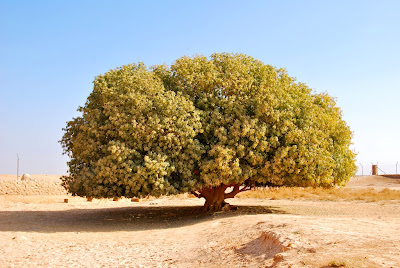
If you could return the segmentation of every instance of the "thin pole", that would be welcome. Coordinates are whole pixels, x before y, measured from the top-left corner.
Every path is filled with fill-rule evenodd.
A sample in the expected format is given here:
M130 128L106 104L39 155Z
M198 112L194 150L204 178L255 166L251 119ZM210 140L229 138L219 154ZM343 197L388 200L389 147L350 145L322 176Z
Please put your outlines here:
M361 163L359 164L362 168L362 177L363 175L363 165Z
M17 181L19 177L19 156L17 152Z
M378 168L378 169L384 173L386 176L386 174L382 169Z
M397 160L396 167L396 174L398 174L397 165L398 165L398 161Z

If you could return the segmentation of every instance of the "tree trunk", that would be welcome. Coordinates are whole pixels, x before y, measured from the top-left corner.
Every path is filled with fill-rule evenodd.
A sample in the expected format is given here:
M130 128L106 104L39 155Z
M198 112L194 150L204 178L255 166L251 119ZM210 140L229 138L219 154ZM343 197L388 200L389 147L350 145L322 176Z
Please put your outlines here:
M228 206L230 205L225 202L225 191L228 187L225 185L220 185L222 186L204 188L200 191L201 195L205 198L205 203L203 209L205 212L220 211L227 205Z
M224 199L235 197L236 194L243 191L249 190L253 187L246 185L241 189L240 188L241 184L239 182L238 184L226 185L222 184L219 186L209 187L205 187L193 193L196 197L201 198L201 197L205 198L205 203L203 207L203 212L212 212L224 210L225 211L230 210L232 207ZM231 192L225 193L227 188L234 186Z

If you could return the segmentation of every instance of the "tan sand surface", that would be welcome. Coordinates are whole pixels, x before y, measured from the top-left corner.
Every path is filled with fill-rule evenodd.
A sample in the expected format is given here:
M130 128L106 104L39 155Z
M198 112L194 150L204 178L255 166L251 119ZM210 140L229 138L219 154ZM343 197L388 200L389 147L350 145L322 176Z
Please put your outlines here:
M372 188L377 189L377 190L386 188L394 190L400 190L400 179L396 178L388 178L381 176L359 176L361 177L352 178L348 184L347 185L348 188Z
M268 267L326 267L330 264L344 264L348 267L400 267L400 200L373 202L282 200L244 199L231 199L230 203L238 206L238 210L211 214L203 214L197 211L204 201L183 196L141 200L137 203L127 199L116 201L105 199L89 202L83 198L66 195L0 195L0 267ZM385 184L377 178L366 177L353 180L349 187L368 187L373 183L379 183L382 188ZM394 181L387 181L391 188ZM64 203L64 198L68 198L70 202Z

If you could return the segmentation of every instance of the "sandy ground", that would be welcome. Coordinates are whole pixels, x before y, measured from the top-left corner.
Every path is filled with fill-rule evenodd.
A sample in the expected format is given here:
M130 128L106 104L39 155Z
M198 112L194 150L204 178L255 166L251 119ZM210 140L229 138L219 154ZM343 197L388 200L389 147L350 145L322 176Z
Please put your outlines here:
M386 188L388 189L395 190L400 190L400 179L387 178L382 176L361 176L351 179L351 180L346 186L346 187L355 189L366 188L373 188L377 190L382 190Z
M344 264L348 267L400 267L400 200L376 202L323 201L243 199L231 199L230 203L238 206L238 210L211 214L204 214L197 212L204 201L193 198L166 198L143 200L137 203L124 198L118 201L106 200L95 200L88 202L83 198L67 196L38 196L0 195L0 267L326 267L330 264ZM399 181L380 177L364 177L355 179L348 186L353 188L370 187L400 189ZM64 203L64 198L68 198L70 203Z

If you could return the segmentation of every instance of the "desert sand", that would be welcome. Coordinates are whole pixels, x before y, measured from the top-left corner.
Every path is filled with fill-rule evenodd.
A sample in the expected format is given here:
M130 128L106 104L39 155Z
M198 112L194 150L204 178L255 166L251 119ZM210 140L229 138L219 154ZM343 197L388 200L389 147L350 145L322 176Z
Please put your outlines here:
M229 199L230 203L238 206L238 210L205 214L198 212L204 200L183 195L175 197L152 198L134 202L129 199L114 201L107 199L88 201L83 198L63 194L53 195L21 195L1 194L0 199L0 267L327 267L341 264L345 267L400 267L400 200L371 202L359 201L325 201L250 199L240 198ZM354 178L347 187L358 188L375 187L379 189L388 188L400 190L398 181L377 176ZM40 180L57 181L59 176L37 176L32 179ZM0 175L0 181L13 180L12 176ZM69 202L64 204L66 197Z

